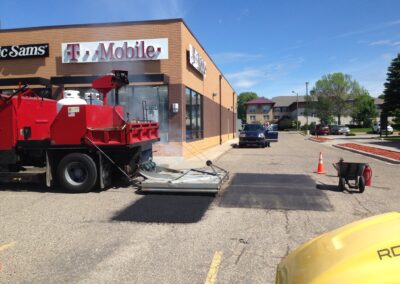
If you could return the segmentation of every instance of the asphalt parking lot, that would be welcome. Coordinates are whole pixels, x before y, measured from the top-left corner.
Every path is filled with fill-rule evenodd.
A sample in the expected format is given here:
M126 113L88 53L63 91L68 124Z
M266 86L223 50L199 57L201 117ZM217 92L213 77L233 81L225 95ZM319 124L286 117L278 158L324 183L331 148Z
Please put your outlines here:
M271 148L232 148L213 163L230 171L232 177L217 196L189 194L137 194L134 187L112 188L106 191L75 195L50 192L41 186L0 185L0 283L222 283L274 283L276 266L285 255L302 243L320 234L356 220L381 213L400 210L399 166L313 142L298 134L281 133L279 143L273 143ZM349 161L369 163L373 170L372 187L367 187L363 194L352 192L338 192L337 187L338 179L332 164L340 158ZM322 152L326 174L319 176L316 172L319 152Z

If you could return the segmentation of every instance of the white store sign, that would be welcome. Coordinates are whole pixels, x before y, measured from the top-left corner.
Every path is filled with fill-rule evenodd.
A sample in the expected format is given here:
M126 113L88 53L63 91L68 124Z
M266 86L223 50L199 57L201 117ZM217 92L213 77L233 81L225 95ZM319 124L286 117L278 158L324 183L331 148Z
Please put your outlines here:
M205 61L200 55L194 47L190 44L189 45L189 60L190 64L204 76L206 75L206 63Z
M131 40L111 41L89 42L62 43L62 63L83 63L104 62L127 61L155 60L168 59L168 38L160 38L158 39L143 39Z

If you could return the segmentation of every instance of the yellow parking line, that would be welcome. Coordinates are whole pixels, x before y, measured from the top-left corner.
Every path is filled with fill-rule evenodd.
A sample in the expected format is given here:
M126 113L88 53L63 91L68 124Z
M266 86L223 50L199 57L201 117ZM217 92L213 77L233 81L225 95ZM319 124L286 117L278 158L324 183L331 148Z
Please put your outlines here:
M221 251L216 251L215 253L212 261L210 267L205 283L206 284L214 284L216 281L217 275L222 258L223 252Z
M16 243L16 241L12 241L12 242L2 245L0 245L0 251L2 251L14 246Z

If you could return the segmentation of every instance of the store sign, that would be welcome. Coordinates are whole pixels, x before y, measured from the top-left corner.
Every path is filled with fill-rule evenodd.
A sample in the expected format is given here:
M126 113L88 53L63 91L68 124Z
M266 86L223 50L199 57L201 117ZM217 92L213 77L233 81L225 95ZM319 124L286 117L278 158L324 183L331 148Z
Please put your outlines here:
M205 61L200 55L195 48L191 45L189 45L189 60L190 64L204 76L206 75L206 63Z
M0 46L0 60L3 59L17 59L37 57L48 57L49 55L49 45L48 43L44 43L42 44L38 44L20 45L4 46Z
M112 41L90 42L66 43L62 43L62 63L82 63L105 62L126 61L155 60L168 59L168 38L160 38L158 39L146 39L130 40Z

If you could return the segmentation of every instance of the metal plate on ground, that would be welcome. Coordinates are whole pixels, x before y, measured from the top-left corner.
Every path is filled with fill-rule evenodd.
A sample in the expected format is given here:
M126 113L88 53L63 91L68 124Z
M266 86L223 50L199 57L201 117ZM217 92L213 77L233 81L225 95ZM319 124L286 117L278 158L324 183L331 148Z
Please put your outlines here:
M316 188L315 181L307 175L264 174L246 173L238 173L232 177L231 183L224 192L219 205L222 207L247 208L273 209L294 210L329 211L333 209L326 194Z
M215 193L219 191L222 185L229 177L228 172L215 166L208 167L210 168L195 169L181 170L179 171L161 167L157 167L154 171L149 171L141 170L140 173L146 179L140 184L139 188L143 191L166 192L198 192Z

